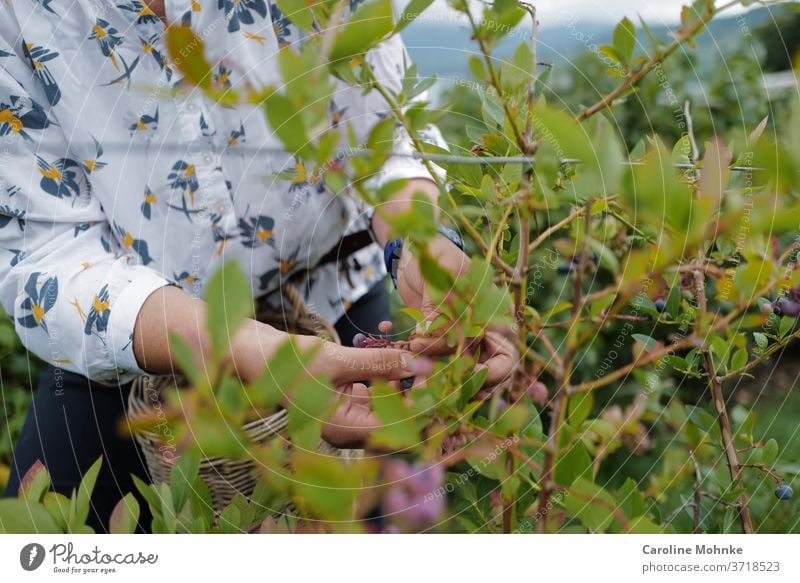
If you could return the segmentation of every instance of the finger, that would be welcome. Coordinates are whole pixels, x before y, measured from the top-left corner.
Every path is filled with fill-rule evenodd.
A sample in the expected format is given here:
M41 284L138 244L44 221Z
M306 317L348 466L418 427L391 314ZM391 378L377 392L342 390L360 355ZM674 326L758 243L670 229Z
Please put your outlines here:
M371 403L371 394L367 386L362 383L355 383L352 385L351 400L351 405L369 407Z
M489 370L484 384L490 386L496 385L507 379L510 375L515 364L515 354L512 346L506 339L494 333L487 333L484 339L484 359L481 364Z
M388 348L352 348L330 344L325 346L325 354L322 366L323 372L327 372L336 383L356 382L373 379L398 380L416 375L420 367L419 363L411 352L403 350Z

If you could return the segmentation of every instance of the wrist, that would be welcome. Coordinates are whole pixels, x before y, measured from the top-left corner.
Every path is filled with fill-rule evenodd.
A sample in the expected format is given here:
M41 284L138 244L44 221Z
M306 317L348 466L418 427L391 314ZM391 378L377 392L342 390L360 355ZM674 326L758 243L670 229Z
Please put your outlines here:
M388 241L384 248L384 261L387 272L392 279L395 289L397 289L398 280L402 275L404 268L411 259L407 247L403 238L397 238ZM457 232L443 225L439 224L437 228L439 235L431 241L431 250L435 258L448 254L455 247L463 254L463 241Z

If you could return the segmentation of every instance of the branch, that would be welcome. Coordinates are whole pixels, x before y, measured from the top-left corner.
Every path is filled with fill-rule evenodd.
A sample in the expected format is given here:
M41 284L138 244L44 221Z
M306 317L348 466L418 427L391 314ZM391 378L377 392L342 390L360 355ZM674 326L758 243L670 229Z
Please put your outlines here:
M579 122L585 120L608 107L626 91L640 81L674 52L684 43L688 41L698 34L715 15L733 6L739 4L739 0L733 0L717 8L714 8L700 18L688 29L676 37L676 40L661 52L658 52L637 71L628 75L621 85L591 106L583 110L576 118Z

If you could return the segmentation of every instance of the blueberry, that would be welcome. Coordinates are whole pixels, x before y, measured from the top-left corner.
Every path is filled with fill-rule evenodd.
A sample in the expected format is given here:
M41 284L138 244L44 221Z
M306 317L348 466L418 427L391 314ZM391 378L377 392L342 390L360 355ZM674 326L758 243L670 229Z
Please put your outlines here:
M654 301L654 305L656 310L660 313L664 313L666 309L666 303L664 299L660 298Z
M415 377L407 377L409 378L405 378L400 381L400 385L402 390L406 390L410 389L413 385L415 380Z
M789 485L783 484L776 488L775 492L775 496L780 500L784 501L789 500L793 497L793 489Z
M563 264L558 266L557 266L556 270L559 275L564 275L568 274L572 271L574 270L574 264L571 264L567 265Z
M367 337L362 333L358 333L354 335L352 343L354 347L359 348L365 348L367 345Z

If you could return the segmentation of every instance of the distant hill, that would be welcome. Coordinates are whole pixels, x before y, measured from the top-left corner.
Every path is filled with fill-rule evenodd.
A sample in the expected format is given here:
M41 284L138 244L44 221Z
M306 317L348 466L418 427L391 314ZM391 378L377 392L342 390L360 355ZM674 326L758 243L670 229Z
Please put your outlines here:
M468 76L467 58L476 51L475 44L469 40L470 35L467 27L446 23L414 22L401 33L422 75L437 75L445 80ZM610 42L614 25L582 20L569 27L567 22L543 23L539 32L538 53L539 60L558 64L587 49L586 45L593 43L600 45ZM759 8L748 12L744 15L721 17L712 22L708 30L698 37L696 50L699 55L716 56L734 48L743 42L745 34L771 19L770 11L782 10L778 8ZM530 39L529 29L518 28L496 50L495 57L509 57L519 43ZM666 39L671 28L664 26L654 26L650 28L656 37ZM640 30L640 37L644 39L644 33Z

